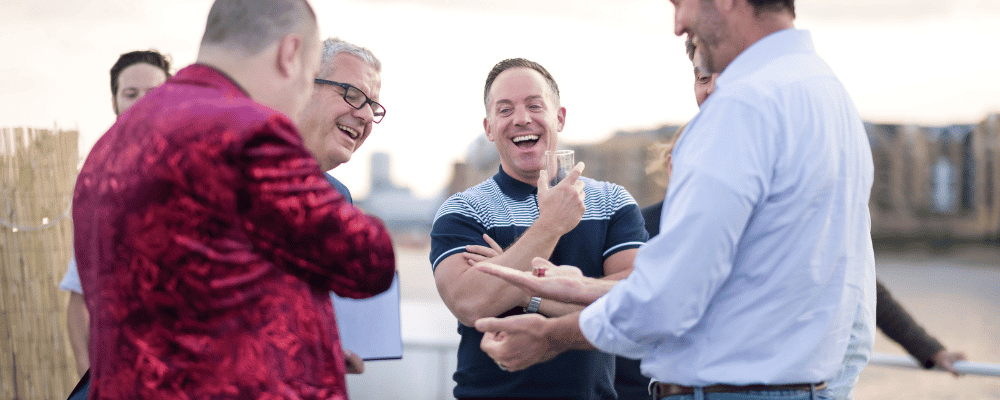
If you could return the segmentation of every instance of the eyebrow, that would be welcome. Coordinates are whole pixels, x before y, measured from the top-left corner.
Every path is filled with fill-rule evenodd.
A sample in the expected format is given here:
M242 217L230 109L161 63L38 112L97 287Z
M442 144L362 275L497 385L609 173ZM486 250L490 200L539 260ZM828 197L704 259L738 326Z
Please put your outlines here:
M544 95L531 95L524 98L525 101L530 101L540 99L544 99ZM500 99L495 101L496 104L505 103L510 104L514 103L514 100L506 99Z

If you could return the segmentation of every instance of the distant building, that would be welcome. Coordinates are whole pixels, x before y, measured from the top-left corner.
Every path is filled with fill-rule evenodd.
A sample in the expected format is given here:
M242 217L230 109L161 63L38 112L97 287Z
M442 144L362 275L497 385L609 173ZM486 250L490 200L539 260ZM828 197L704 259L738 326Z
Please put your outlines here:
M381 152L375 152L371 158L371 170L370 189L368 195L355 203L366 212L381 218L391 232L397 244L419 246L429 241L429 234L434 215L443 199L437 197L433 198L421 198L416 196L410 188L396 185L391 178L391 158L389 154Z
M978 124L937 127L887 124L866 124L872 148L876 174L871 197L873 237L933 237L965 240L982 238L993 239L1000 238L1000 190L997 180L1000 174L1000 116L994 113Z
M443 197L447 198L453 194L461 192L495 175L499 169L499 154L494 144L487 139L484 134L480 134L468 147L463 162L456 162L453 166L452 178L447 186Z
M666 188L653 181L645 169L655 157L651 146L657 143L667 143L679 129L678 125L664 125L654 129L629 131L618 131L607 140L595 144L572 146L568 147L576 151L576 160L585 162L586 167L584 175L598 180L612 182L620 185L630 192L640 207L648 206L663 200Z

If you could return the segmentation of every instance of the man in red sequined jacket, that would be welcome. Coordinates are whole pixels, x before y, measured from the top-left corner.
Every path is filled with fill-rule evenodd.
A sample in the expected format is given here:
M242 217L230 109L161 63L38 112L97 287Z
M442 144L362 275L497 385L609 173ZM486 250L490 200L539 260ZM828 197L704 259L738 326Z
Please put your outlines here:
M388 289L396 267L389 236L382 223L351 206L328 184L315 159L304 146L294 123L310 96L319 62L319 41L315 15L305 0L217 0L212 7L196 64L188 67L129 109L93 147L77 180L73 208L75 248L87 306L90 313L91 399L177 398L194 399L345 399L344 361L329 291L356 299L371 296Z

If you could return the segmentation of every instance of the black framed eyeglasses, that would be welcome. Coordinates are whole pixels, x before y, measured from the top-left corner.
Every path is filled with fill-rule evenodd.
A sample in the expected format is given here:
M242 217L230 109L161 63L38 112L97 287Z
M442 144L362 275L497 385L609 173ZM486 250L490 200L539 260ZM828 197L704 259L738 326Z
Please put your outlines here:
M373 122L378 123L384 118L386 111L384 107L379 103L371 99L358 88L352 85L319 78L315 78L314 81L317 84L335 85L344 89L343 100L356 109L362 109L366 104L370 104L374 115Z

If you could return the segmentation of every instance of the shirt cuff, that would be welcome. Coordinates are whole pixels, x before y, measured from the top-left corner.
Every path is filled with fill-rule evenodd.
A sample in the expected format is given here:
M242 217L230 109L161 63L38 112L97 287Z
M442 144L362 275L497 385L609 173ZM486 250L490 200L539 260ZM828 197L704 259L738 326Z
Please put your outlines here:
M607 311L608 296L604 295L598 299L582 311L579 318L579 327L584 336L594 347L603 352L622 356L634 359L641 359L646 352L647 348L638 343L631 340L611 324Z

